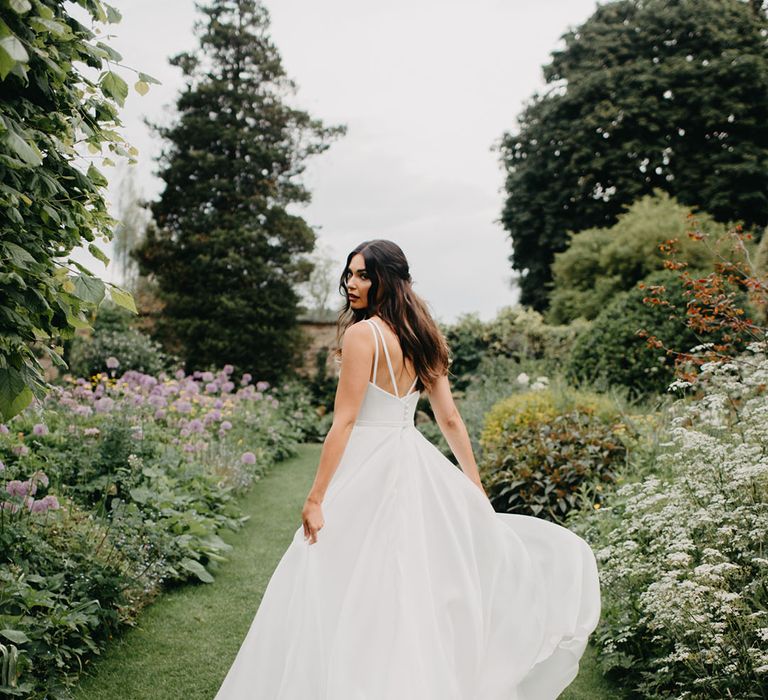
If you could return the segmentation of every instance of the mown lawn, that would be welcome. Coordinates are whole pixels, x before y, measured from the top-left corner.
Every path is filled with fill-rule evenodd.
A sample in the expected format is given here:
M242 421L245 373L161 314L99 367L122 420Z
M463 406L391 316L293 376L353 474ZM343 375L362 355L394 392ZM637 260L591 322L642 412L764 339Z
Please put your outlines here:
M138 625L112 644L103 657L87 670L74 696L78 700L212 700L248 629L271 574L300 523L300 510L313 480L321 445L304 445L296 458L280 464L258 482L241 502L243 510L252 516L241 532L221 535L235 548L217 573L215 583L185 586L168 592L141 613ZM579 676L562 696L560 700L595 700L619 697L618 693L604 682L596 668L592 648L588 647L582 662Z

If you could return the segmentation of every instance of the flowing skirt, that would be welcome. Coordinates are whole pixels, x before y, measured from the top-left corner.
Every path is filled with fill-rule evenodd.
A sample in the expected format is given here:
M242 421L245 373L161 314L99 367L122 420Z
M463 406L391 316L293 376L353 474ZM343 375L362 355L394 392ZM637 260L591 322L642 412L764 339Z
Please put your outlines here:
M580 658L600 616L600 593L595 557L587 542L562 526L531 516L496 513L480 490L413 426L356 425L323 501L324 524L314 545L305 541L301 524L273 573L247 635L214 700L554 700L577 675Z

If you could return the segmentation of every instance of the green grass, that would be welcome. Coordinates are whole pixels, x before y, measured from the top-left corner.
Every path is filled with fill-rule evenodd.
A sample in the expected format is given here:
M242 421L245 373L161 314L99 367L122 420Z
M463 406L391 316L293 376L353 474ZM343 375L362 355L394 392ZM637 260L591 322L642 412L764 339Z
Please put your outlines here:
M215 583L183 586L166 592L140 614L137 625L111 644L101 658L87 668L73 697L81 700L211 700L217 691L249 627L270 577L300 522L300 512L314 477L321 445L302 445L298 457L277 465L241 499L241 508L252 517L238 533L225 532L221 536L234 547L215 575ZM592 648L588 646L582 661L579 676L559 700L596 700L620 697L603 679L597 669Z

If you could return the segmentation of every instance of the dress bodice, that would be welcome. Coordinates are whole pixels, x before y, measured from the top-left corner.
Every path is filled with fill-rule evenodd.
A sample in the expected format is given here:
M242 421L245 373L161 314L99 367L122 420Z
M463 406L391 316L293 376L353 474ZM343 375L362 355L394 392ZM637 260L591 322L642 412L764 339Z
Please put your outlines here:
M396 392L397 386L389 353L381 330L372 319L363 319L373 329L375 344L375 353L372 380L368 382L367 390L356 420L355 425L367 426L372 425L413 425L416 408L420 392L414 389L418 380L418 375L414 380L406 393L402 397L381 388L376 383L376 374L378 365L379 349L379 340L383 349L392 384Z

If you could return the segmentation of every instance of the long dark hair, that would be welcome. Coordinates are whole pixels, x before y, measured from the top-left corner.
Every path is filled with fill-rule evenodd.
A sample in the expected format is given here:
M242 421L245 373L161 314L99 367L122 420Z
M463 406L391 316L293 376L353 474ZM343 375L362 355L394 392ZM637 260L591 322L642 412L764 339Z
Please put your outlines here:
M377 315L387 322L398 337L404 357L410 359L418 376L417 384L418 390L429 389L439 377L447 373L450 362L447 342L428 309L426 302L414 292L408 262L401 248L391 240L375 239L360 244L348 254L339 284L339 291L345 299L345 304L338 316L335 358L341 359L341 338L349 326L373 315ZM363 309L351 309L346 282L346 274L352 258L360 253L365 260L365 268L371 281L368 296L368 306Z

